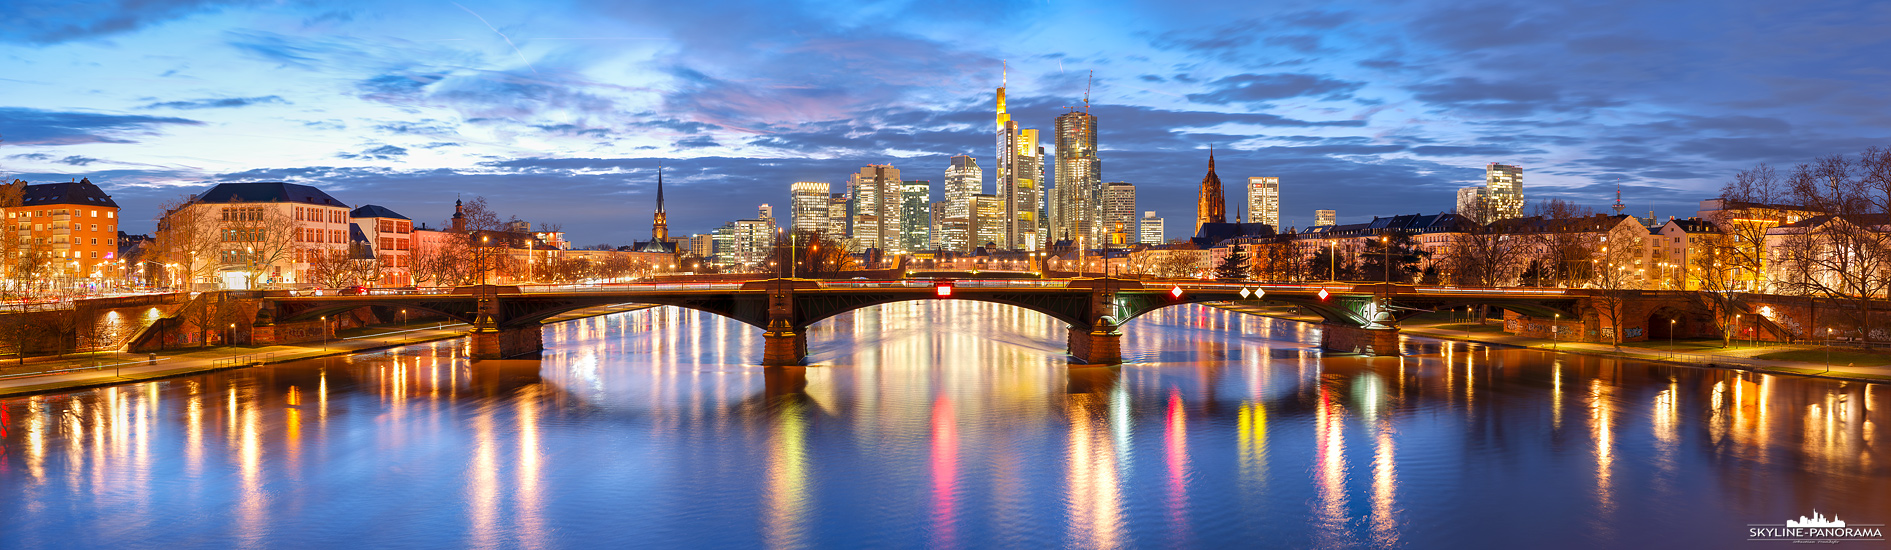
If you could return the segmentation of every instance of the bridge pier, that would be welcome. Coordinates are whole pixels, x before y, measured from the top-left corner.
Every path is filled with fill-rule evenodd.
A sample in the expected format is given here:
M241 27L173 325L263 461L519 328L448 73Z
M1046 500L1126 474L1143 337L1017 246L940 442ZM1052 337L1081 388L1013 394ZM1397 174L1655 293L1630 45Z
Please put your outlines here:
M1121 341L1122 333L1111 326L1101 326L1093 329L1072 326L1068 330L1068 344L1069 354L1085 364L1094 365L1114 365L1122 363Z
M794 326L785 320L778 319L770 322L768 330L764 333L765 345L762 363L765 367L801 366L805 363L807 352L807 344L804 330Z
M1367 328L1331 323L1323 323L1321 347L1324 351L1342 353L1354 353L1375 356L1400 356L1398 341L1399 330L1396 326L1380 328Z
M543 350L541 326L535 324L528 327L507 328L485 327L476 328L469 334L472 347L472 359L500 359L535 354Z

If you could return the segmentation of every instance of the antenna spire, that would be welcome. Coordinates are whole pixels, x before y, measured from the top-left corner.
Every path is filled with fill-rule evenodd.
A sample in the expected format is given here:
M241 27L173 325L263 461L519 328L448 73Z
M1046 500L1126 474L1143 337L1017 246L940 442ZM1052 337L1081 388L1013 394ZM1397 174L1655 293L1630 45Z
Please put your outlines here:
M1001 87L1005 87L1008 86L1008 60L1001 60Z

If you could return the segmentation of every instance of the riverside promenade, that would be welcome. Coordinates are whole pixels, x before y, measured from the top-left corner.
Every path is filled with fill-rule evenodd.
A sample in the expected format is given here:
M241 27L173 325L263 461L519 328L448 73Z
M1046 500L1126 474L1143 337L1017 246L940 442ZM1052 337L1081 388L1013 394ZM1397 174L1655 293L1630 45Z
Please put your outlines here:
M214 371L352 354L464 337L470 326L463 323L413 323L408 325L374 326L344 332L325 342L262 346L223 346L174 350L156 354L73 355L62 359L30 358L23 364L27 371L0 374L0 397L48 393L176 377ZM627 304L578 311L550 319L547 323L643 309L653 306L641 304ZM16 371L22 368L10 362L0 363L0 371Z
M1618 349L1610 344L1564 341L1519 336L1501 331L1501 321L1483 324L1420 319L1402 321L1399 328L1404 335L1634 360L1671 363L1707 368L1727 368L1762 372L1881 383L1891 382L1891 355L1865 354L1841 347L1830 350L1818 345L1790 344L1752 346L1744 345L1727 349L1700 346L1698 341L1682 340L1680 344L1696 344L1690 349L1659 349L1665 342L1655 341L1624 344ZM1210 304L1219 308L1242 313L1312 323L1322 322L1319 316L1291 314L1283 307L1228 304ZM1821 361L1789 360L1760 358L1769 355L1792 355L1815 358L1828 350L1834 358L1831 366ZM1880 363L1871 365L1872 359L1881 359ZM1858 364L1862 358L1866 364Z

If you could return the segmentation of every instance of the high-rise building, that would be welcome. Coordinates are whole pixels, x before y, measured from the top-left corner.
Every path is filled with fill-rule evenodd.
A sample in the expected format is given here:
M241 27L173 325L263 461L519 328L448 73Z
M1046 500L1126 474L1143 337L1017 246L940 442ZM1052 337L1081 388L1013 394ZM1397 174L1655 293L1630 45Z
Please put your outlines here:
M1283 230L1280 218L1280 177L1249 177L1247 188L1247 217L1249 223L1265 223L1278 232Z
M1220 179L1216 173L1212 146L1209 152L1209 168L1201 184L1198 197L1198 212L1194 228L1197 232L1204 223L1226 223L1225 206L1225 199Z
M1329 226L1336 225L1336 210L1315 210L1315 226Z
M823 182L796 182L791 185L791 229L798 233L825 233L831 229L829 198L831 193L831 184Z
M1485 222L1522 217L1523 207L1525 199L1523 191L1523 171L1520 166L1489 163L1487 169L1484 196L1491 219Z
M1085 238L1092 242L1102 242L1098 239L1107 229L1101 219L1102 193L1101 163L1097 153L1096 118L1087 112L1073 110L1057 117L1054 122L1056 157L1056 186L1052 193L1049 210L1055 213L1050 233L1053 239L1068 237L1074 239Z
M1456 203L1457 213L1471 218L1480 223L1488 223L1495 220L1484 211L1485 188L1481 187L1466 187L1458 189Z
M1164 229L1163 218L1157 217L1155 211L1145 211L1139 222L1139 242L1145 244L1164 244Z
M974 157L963 155L951 157L951 163L945 174L945 205L940 227L934 238L938 241L938 248L961 252L970 252L974 245L971 230L973 210L973 196L983 192L982 171Z
M930 236L930 181L926 180L904 181L901 186L900 221L901 246L897 248L897 252L910 253L928 249Z
M772 216L772 208L765 204L758 207L758 218L732 221L717 230L715 240L715 264L722 266L754 271L763 270L774 242L776 228Z
M934 201L929 204L929 225L927 250L950 250L943 246L941 239L946 220L947 203L943 201Z
M1108 232L1120 232L1127 236L1123 238L1100 241L1120 245L1131 244L1140 240L1136 236L1138 229L1135 217L1136 209L1136 190L1134 185L1128 182L1112 182L1104 185L1100 207L1101 215L1101 224Z
M826 230L827 235L836 240L844 241L850 238L851 207L852 203L849 196L844 193L834 193L829 196L828 203L828 212L829 226Z
M1008 226L1004 201L995 195L977 193L974 197L974 214L972 228L976 246L987 246L1000 247Z
M996 100L997 145L996 149L997 193L1004 203L1005 236L996 243L999 248L1033 250L1040 244L1043 159L1043 150L1039 145L1038 130L1024 128L1008 114L1006 106L1006 88L1002 85L997 89Z
M899 235L900 229L901 183L899 170L891 165L868 165L850 177L849 189L853 202L853 218L852 237L861 249L877 248L885 250L899 247L902 241Z

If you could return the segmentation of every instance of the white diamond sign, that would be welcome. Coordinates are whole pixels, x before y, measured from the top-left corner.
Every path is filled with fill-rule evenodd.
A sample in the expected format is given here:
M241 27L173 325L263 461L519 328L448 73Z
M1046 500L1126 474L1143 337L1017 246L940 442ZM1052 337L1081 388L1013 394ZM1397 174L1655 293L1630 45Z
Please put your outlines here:
M1263 289L1257 287L1253 291L1253 298L1260 299L1265 293Z
M1244 299L1250 297L1250 292L1247 288L1242 288L1239 293Z

